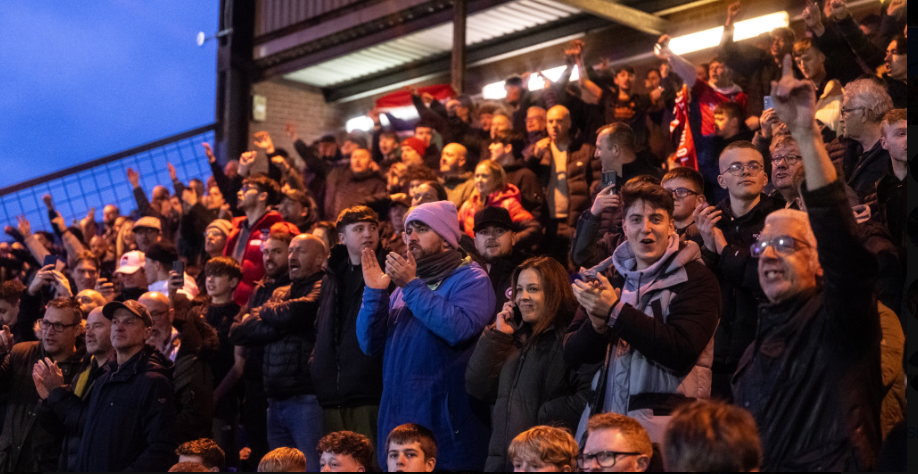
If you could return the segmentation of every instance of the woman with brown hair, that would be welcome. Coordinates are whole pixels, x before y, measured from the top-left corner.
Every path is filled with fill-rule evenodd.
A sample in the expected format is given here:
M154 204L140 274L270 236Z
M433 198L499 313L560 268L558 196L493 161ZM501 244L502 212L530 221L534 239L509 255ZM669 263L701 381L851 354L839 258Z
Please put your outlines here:
M517 435L535 426L548 425L572 429L576 427L590 391L590 378L582 377L565 363L562 352L562 338L578 307L567 271L556 261L547 257L536 257L526 261L515 270L512 279L512 298L498 315L494 324L485 329L469 362L466 374L466 389L471 396L494 405L493 426L486 472L513 471L513 466L507 456L509 446Z
M514 246L521 250L530 249L538 245L542 237L542 228L536 219L522 206L520 189L509 183L505 172L501 165L491 160L485 160L477 166L474 174L475 188L471 195L459 209L459 220L466 234L474 239L475 214L488 206L502 207L508 210L512 220L516 227L514 237Z

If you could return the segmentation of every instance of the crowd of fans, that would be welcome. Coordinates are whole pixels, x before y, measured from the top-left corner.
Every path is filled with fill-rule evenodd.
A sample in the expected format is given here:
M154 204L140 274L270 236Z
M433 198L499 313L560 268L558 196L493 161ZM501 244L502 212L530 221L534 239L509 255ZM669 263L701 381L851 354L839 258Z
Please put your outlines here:
M184 183L169 164L172 185L143 190L138 172L127 170L138 208L127 214L112 204L69 225L45 196L52 232L35 230L24 217L4 229L13 241L0 244L0 471L50 471L381 471L704 471L905 469L904 279L906 238L907 106L914 98L907 76L906 1L890 0L881 17L855 21L843 0L827 0L823 8L807 0L805 38L784 27L750 45L733 42L733 22L743 13L731 4L719 54L703 66L672 53L665 35L654 48L661 65L646 72L642 92L632 68L586 67L584 43L575 40L564 52L568 66L560 80L532 93L519 75L507 79L505 101L477 103L466 95L445 102L414 94L420 118L408 139L397 118L387 130L373 110L374 131L305 143L288 124L289 152L265 132L255 133L255 150L221 167L205 143L213 177ZM568 81L575 65L584 76L577 84Z

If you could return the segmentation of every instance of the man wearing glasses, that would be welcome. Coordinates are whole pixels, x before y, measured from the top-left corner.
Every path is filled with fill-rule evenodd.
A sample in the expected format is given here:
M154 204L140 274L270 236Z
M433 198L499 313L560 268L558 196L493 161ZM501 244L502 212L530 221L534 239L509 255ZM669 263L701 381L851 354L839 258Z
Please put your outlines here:
M731 398L730 381L745 350L754 338L757 322L758 305L764 299L755 273L756 261L749 256L749 246L755 242L763 227L767 214L784 207L783 199L766 196L763 191L768 182L763 156L752 143L740 141L729 145L720 156L718 184L728 191L728 196L715 207L698 206L695 211L695 220L704 241L702 255L707 266L717 275L722 290L723 312L715 337L712 391L712 397L729 402Z
M13 345L9 328L4 326L0 335L0 393L10 396L0 441L0 472L57 471L64 433L48 431L37 420L36 406L41 399L32 378L33 367L38 363L54 365L59 368L63 383L69 383L81 366L83 353L76 348L77 337L82 333L80 305L70 298L59 298L49 302L44 315L40 321L39 342L27 342Z
M786 204L786 208L799 210L798 193L794 178L802 166L802 160L800 149L793 137L789 135L780 135L775 138L770 147L770 151L772 166L772 184Z
M815 91L813 85L793 78L789 58L785 62L785 75L773 89L776 111L801 147L807 185L802 194L807 212L781 210L769 216L763 230L750 251L757 259L757 275L768 301L760 309L760 324L753 345L746 351L734 379L735 404L751 412L759 427L764 453L763 471L856 471L873 470L881 442L880 411L882 397L880 324L874 292L879 272L876 258L861 244L844 188L821 140L815 121Z
M893 102L884 86L877 83L875 79L867 79L855 80L845 86L841 116L844 129L844 137L835 140L827 146L832 160L841 165L849 186L856 191L862 204L870 205L873 213L877 213L876 200L876 183L888 169L890 157L888 152L882 146L882 122L886 114L893 109Z
M607 413L591 417L588 426L588 436L581 455L577 457L578 468L584 472L645 472L650 466L653 455L653 447L649 435L640 423L633 419L623 415L612 413Z

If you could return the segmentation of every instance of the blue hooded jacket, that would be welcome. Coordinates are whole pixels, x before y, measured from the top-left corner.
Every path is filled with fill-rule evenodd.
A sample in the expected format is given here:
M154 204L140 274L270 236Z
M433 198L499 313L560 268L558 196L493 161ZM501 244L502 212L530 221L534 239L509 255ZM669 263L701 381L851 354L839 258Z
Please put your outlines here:
M478 264L464 263L438 284L429 286L419 279L389 295L387 291L366 287L356 325L359 344L365 354L372 356L384 353L383 390L378 423L378 454L381 467L386 465L385 439L395 427L407 423L416 423L433 430L438 444L437 469L450 471L483 470L490 436L488 407L468 396L465 387L466 367L481 333L494 316L495 297L488 275Z

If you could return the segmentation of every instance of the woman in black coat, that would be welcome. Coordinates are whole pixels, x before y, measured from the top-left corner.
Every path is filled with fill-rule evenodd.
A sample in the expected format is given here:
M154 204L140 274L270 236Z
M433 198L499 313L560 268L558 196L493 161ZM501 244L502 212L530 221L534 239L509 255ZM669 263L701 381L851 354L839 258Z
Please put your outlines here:
M565 363L562 353L562 337L577 308L567 272L557 261L546 257L536 257L526 261L513 272L512 284L513 294L494 324L485 329L469 362L466 374L466 389L472 397L494 405L492 434L486 468L488 472L513 471L506 451L515 436L537 425L545 425L575 429L590 395L590 377L583 377Z

